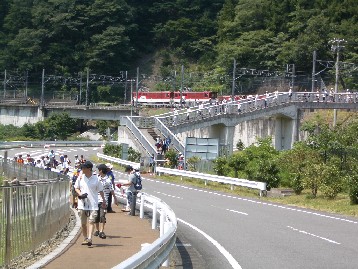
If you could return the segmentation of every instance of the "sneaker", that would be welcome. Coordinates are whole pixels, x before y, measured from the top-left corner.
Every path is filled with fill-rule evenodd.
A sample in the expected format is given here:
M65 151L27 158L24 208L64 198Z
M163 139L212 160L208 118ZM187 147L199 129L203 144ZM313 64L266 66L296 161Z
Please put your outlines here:
M106 237L105 233L104 232L100 232L99 235L100 238L105 239Z
M107 213L116 213L116 212L112 210L108 210L110 211L107 211Z
M90 246L92 245L92 240L91 239L87 239L87 245Z
M95 230L94 236L99 236L100 232L97 230L96 232Z
M81 244L82 245L88 245L88 239L87 238L85 239L84 240Z

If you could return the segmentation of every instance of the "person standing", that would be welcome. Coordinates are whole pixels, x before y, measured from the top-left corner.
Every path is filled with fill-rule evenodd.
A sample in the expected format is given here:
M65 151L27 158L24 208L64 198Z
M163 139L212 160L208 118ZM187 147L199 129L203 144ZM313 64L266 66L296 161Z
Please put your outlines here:
M137 191L134 186L134 185L136 182L136 175L134 174L134 170L132 166L128 165L125 169L125 172L128 173L128 178L127 182L120 184L123 186L128 186L127 191L126 189L127 199L127 204L125 209L121 211L128 212L129 212L131 208L131 204L133 203L133 194L136 194L137 192Z
M155 159L154 154L152 154L149 160L149 169L148 173L154 173L154 169Z
M89 161L87 161L81 165L82 171L82 175L76 180L75 185L75 189L78 195L78 206L79 214L81 221L82 234L85 238L81 245L85 245L92 246L92 236L94 228L95 220L97 216L98 212L98 193L102 199L102 207L106 209L106 202L103 191L103 186L96 175L93 174L93 164Z
M109 197L113 196L115 204L119 203L118 202L114 192L113 184L107 174L108 170L108 168L105 164L101 164L97 166L98 171L99 179L103 187L103 191L105 200L105 203L108 204L109 203L108 201ZM96 231L93 235L98 236L101 238L105 240L106 236L104 232L104 229L106 221L106 210L102 206L103 201L102 197L99 193L98 196L98 209L97 216L95 220Z
M107 171L106 175L112 183L112 187L114 191L115 187L115 185L114 180L115 182L115 177L113 171L112 172L113 166L111 163L106 163ZM116 213L112 208L112 197L110 194L107 201L107 213Z

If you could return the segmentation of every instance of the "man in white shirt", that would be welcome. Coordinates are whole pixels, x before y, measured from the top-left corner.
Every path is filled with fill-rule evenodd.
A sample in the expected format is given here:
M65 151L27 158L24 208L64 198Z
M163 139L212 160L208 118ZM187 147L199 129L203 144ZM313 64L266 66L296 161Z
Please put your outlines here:
M105 164L101 164L97 166L98 172L98 178L101 183L103 187L103 191L105 198L105 202L102 198L100 194L98 194L98 203L99 201L98 208L99 206L97 217L95 221L96 231L93 235L98 236L101 238L105 240L106 236L104 232L104 229L106 221L106 210L102 206L103 201L108 205L110 195L114 197L114 203L118 205L118 202L116 196L115 196L112 182L108 176L107 175L108 168Z
M80 219L81 219L82 231L84 238L82 245L92 246L92 236L94 228L95 220L97 216L98 212L98 195L100 195L103 201L102 203L102 207L105 208L107 207L106 202L103 191L103 186L98 179L97 175L94 175L92 170L93 164L89 161L87 161L81 165L82 171L82 175L76 180L75 185L75 190L78 195L78 207ZM89 224L87 230L87 219Z

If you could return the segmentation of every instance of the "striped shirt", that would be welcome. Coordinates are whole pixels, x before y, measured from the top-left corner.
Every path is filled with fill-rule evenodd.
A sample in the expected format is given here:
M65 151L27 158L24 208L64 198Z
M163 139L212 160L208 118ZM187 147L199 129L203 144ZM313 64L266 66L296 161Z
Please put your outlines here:
M111 191L113 190L113 186L112 183L110 179L106 174L105 176L101 177L102 176L98 176L99 181L100 181L103 186L103 191L106 202L107 205L108 203L108 198L110 194L111 196ZM98 194L98 202L101 203L103 202L102 198L100 194Z

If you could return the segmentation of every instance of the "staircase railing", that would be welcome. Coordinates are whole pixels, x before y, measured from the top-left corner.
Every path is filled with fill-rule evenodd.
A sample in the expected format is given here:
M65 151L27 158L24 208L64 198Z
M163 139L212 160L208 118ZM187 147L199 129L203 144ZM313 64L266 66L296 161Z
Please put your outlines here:
M183 143L177 138L175 134L170 131L161 121L159 118L155 117L155 128L157 128L165 137L169 137L171 138L171 142L175 149L180 152L184 153L185 147Z
M149 155L156 154L157 152L156 148L152 145L152 143L147 140L147 139L134 123L130 118L129 116L125 116L127 117L122 117L120 120L121 125L125 125L132 133L137 140L147 152Z

